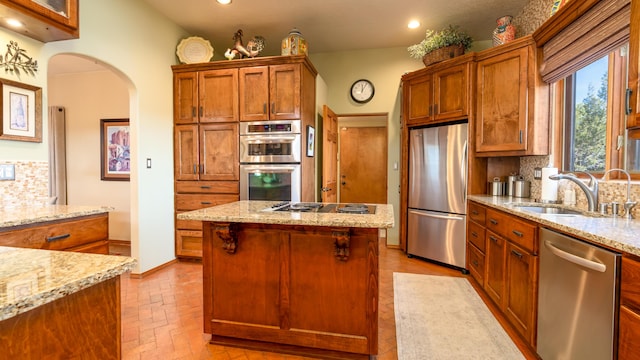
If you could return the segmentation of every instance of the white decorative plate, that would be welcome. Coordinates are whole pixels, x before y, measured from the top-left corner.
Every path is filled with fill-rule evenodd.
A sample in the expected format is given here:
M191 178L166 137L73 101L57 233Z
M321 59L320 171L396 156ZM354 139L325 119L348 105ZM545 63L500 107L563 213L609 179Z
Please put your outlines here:
M207 62L213 57L214 50L209 41L197 36L182 39L177 48L176 53L180 61L187 64Z

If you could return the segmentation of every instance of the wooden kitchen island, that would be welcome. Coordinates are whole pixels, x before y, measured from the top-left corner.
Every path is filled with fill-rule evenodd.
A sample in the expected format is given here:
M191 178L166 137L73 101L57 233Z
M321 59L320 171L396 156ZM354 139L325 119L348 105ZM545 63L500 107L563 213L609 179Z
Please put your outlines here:
M392 205L376 205L375 214L360 214L314 213L263 211L277 202L253 201L242 201L179 214L177 218L203 221L204 332L212 335L211 343L229 345L332 359L349 359L370 358L378 353L378 242L380 229L393 228L394 221Z

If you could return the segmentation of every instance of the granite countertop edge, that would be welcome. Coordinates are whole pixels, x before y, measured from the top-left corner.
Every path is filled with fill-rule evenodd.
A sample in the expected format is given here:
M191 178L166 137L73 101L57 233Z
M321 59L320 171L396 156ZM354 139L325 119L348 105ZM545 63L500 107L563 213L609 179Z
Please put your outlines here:
M485 195L469 195L468 199L489 207L497 209L537 223L545 227L557 230L609 248L637 256L640 256L640 237L636 234L640 234L640 219L627 219L620 217L605 217L576 208L570 208L584 214L585 216L572 217L568 216L547 216L522 210L518 206L537 205L542 205L532 199L527 199L504 197L497 197ZM545 204L544 206L568 208L566 206Z
M279 203L270 201L249 201L245 200L182 213L178 214L178 219L217 222L242 223L248 223L278 225L300 225L330 227L375 228L391 228L395 225L392 205L386 204L375 204L377 208L375 214L351 214L283 212L265 211L264 209Z
M85 216L107 213L114 210L114 208L107 206L48 205L46 206L26 206L6 208L0 208L0 229L58 220L69 219Z
M121 275L131 271L137 265L137 260L131 257L93 254L79 254L90 256L108 256L114 259L118 258L120 261L116 264L99 270L94 272L89 275L83 276L58 286L40 291L13 302L7 302L0 304L0 321L9 319L16 316L69 295L88 288L94 285ZM16 250L37 251L50 251L48 250L20 249Z

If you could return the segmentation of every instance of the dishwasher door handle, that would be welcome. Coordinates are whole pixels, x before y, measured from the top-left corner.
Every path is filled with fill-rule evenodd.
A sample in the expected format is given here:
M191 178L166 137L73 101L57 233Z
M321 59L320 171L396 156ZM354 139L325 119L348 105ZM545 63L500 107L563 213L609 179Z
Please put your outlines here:
M576 264L587 268L596 271L604 273L606 270L606 266L603 264L589 260L561 250L554 246L549 240L545 241L545 246L555 255L563 259Z

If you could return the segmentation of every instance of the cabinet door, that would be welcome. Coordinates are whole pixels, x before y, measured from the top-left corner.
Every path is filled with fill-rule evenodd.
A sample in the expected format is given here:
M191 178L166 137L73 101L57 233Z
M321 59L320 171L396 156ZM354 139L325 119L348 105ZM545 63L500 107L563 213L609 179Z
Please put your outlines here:
M528 47L520 48L482 60L477 63L477 86L476 97L477 101L476 116L476 152L507 151L523 151L527 149L527 92Z
M523 337L533 344L534 329L537 305L536 301L537 293L536 288L537 280L536 276L537 272L538 257L532 255L525 250L507 241L506 250L506 291L504 312L511 323Z
M199 176L198 143L198 125L176 125L174 131L174 175L176 180L198 180Z
M239 125L236 123L228 123L224 124L216 124L200 125L200 159L201 163L200 176L200 180L239 180Z
M31 12L47 19L65 27L70 29L77 30L78 28L78 0L39 1L33 0L11 0L10 2L19 4Z
M631 92L629 100L629 105L631 112L627 118L627 128L631 128L640 127L640 110L637 105L640 105L640 78L639 74L640 70L640 1L632 1L631 6L631 11L629 49L628 88Z
M430 73L429 75L423 77L410 80L405 86L403 92L406 99L404 102L406 107L405 111L406 121L406 125L417 125L431 120L432 100L432 77Z
M489 231L485 231L487 235L485 257L485 267L484 286L485 290L490 297L498 306L502 308L504 302L506 266L505 262L506 246L506 241L501 237Z
M257 121L269 119L269 68L265 66L242 68L239 71L239 95L240 117L240 121Z
M640 315L625 306L621 306L619 316L619 335L618 358L621 360L640 359Z
M176 73L174 76L174 124L181 124L196 123L198 120L198 78L197 73L193 72L189 73Z
M463 65L454 66L444 70L436 72L433 76L434 86L434 93L433 120L442 120L464 118L468 116L468 64L461 64Z
M238 121L239 117L238 104L238 69L223 69L221 70L215 70L203 71L199 73L198 87L199 93L199 104L198 113L200 123L219 122L229 122Z
M281 65L274 65L269 67L269 83L270 119L277 120L300 119L301 115L300 111L301 103L301 76L299 64L285 64Z

